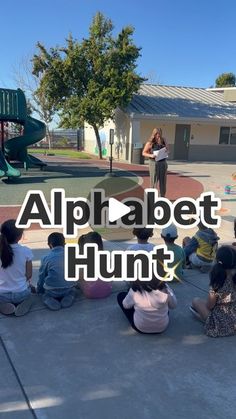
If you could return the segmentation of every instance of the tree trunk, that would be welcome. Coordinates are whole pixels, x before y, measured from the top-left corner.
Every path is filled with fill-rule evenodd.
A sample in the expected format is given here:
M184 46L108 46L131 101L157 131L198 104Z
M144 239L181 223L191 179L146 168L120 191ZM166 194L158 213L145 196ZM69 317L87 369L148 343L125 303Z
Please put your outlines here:
M51 136L48 124L46 124L46 137L48 144L48 148L50 151L51 147Z
M99 156L99 159L102 159L102 149L100 137L98 129L99 128L95 125L93 125L93 128L95 132L97 144Z

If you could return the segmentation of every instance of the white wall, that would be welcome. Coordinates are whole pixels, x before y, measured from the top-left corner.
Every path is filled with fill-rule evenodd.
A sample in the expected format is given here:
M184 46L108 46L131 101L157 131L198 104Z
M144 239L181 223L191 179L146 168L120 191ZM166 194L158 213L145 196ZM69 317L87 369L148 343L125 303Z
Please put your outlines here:
M85 123L84 128L84 150L90 153L95 154L96 144L97 144L94 130L89 124ZM108 152L106 154L104 150L104 156L105 158L105 154L109 155L109 140L110 128L114 129L115 127L114 122L110 120L104 124L104 127L99 129L100 136L102 145L102 148Z
M118 143L119 147L119 151L117 147L115 147L115 152L114 154L115 158L119 158L121 160L129 160L130 148L130 120L129 116L119 109L117 109L115 115L115 143Z
M96 139L94 131L92 127L86 123L84 126L84 147L85 151L86 151L90 153L94 153L95 143L96 143Z
M220 126L210 125L191 124L190 145L214 145L219 144Z
M189 160L198 161L215 161L226 162L235 161L236 149L236 145L231 145L219 144L220 129L221 125L220 120L218 125L213 125L193 124L191 128L191 137L194 137L190 140L189 155Z

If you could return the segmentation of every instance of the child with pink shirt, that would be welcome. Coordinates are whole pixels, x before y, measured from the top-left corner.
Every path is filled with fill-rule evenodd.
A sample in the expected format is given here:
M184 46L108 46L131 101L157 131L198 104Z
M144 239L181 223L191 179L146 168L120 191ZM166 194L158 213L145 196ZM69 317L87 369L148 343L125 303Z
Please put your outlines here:
M83 293L87 298L96 299L100 298L104 298L110 295L112 291L112 283L103 281L99 279L95 281L86 281L81 277L78 282L81 289ZM102 238L100 234L96 232L90 232L80 236L78 243L79 247L79 251L82 255L84 248L85 244L97 244L99 250L103 250L103 243Z
M138 280L132 283L129 292L122 292L118 294L117 299L119 305L129 321L133 329L140 333L161 333L166 329L169 323L169 309L174 309L177 305L177 301L173 292L166 282L158 280L154 277L151 281L140 281Z

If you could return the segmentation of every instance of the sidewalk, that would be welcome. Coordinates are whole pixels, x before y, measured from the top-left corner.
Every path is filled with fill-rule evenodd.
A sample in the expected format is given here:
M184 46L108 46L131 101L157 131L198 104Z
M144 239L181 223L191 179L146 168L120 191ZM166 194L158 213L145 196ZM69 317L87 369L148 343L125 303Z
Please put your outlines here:
M74 307L56 312L51 312L45 308L37 295L31 313L21 318L0 316L0 371L0 418L7 419L66 419L160 419L220 419L224 417L235 419L236 399L233 391L236 373L236 365L234 360L235 344L235 337L212 339L204 335L202 324L194 319L188 309L189 304L194 296L206 297L208 288L208 276L192 270L186 271L185 280L181 283L172 283L178 300L178 308L170 313L170 326L166 332L157 336L140 335L131 329L116 302L117 291L126 289L126 282L115 283L112 295L104 300L86 300L79 291ZM232 218L236 215L236 204L233 196L225 196L223 192L224 184L229 184L230 175L235 169L230 165L220 166L221 176L217 172L217 165L209 165L185 164L169 163L169 169L202 182L204 190L213 190L224 200L223 205L225 209L219 234L223 243L232 242L233 238ZM36 284L38 269L41 257L47 252L47 237L50 231L30 230L25 232L24 243L32 248L35 256L33 280ZM117 242L106 242L104 246L108 249L126 247L127 243ZM155 231L152 241L157 244L161 243L159 231ZM181 230L178 239L179 245L186 232ZM197 230L188 231L189 236Z

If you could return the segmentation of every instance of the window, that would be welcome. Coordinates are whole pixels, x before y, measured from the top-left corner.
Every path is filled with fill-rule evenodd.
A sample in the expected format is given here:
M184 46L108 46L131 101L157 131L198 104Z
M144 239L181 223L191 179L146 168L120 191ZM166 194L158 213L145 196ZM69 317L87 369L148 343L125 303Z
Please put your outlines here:
M221 127L220 130L219 144L225 144L236 145L236 127Z
M230 144L236 145L236 127L232 127L230 133Z

